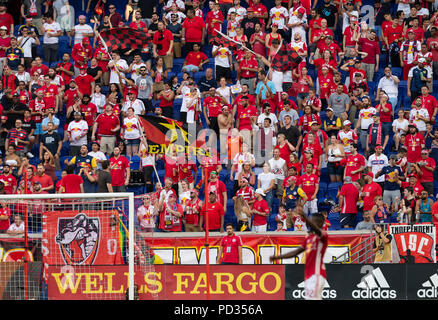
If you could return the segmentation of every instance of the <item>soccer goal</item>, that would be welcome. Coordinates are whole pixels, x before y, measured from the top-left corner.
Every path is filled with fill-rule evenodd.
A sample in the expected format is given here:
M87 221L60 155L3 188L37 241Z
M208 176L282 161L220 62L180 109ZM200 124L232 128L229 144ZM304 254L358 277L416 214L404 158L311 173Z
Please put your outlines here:
M11 300L45 299L54 300L113 300L156 299L153 289L145 293L137 284L137 278L154 275L154 259L151 247L152 229L142 230L137 213L143 202L144 195L135 197L133 193L95 193L91 194L36 194L0 195L0 294L0 299Z

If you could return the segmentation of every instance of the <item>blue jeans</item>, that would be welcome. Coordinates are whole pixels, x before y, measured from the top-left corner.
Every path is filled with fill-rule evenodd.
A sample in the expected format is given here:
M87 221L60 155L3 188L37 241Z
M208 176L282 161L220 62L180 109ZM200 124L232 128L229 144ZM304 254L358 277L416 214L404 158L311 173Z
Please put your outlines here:
M269 190L271 191L268 191L265 197L265 199L268 205L270 212L271 214L272 210L272 206L274 195L274 190Z

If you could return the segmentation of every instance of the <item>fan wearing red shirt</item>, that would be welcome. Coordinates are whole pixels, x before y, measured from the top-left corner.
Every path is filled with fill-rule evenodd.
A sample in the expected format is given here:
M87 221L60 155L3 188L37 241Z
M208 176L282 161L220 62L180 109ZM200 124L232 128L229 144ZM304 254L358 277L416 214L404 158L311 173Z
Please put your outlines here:
M339 199L340 215L340 223L343 228L351 228L354 226L355 220L357 213L357 205L359 197L359 190L353 182L350 176L345 176L344 183L341 188L340 193Z
M35 62L35 66L32 67L31 70L30 74L33 75L37 72L40 75L44 75L48 74L49 70L49 67L42 63L42 59L40 57L36 57L34 60Z
M419 199L421 193L424 189L424 187L420 184L419 179L416 173L413 172L406 177L408 177L408 181L407 182L405 181L401 183L401 187L405 189L408 187L412 187L414 192L414 196L418 199Z
M207 13L205 23L206 21L207 30L209 37L209 41L211 39L210 38L216 36L218 31L222 32L222 25L224 21L224 17L220 9L220 6L218 2L214 2L213 5L213 9Z
M429 94L429 88L426 86L422 86L421 89L421 94L420 96L422 100L422 107L427 109L428 112L430 116L430 120L432 124L432 126L435 122L435 120L438 110L438 103L435 97Z
M319 160L319 165L317 169L320 170L320 166L322 162L322 160L323 150L320 143L316 138L316 134L312 131L310 131L306 136L306 140L303 144L302 149L303 153L307 151L311 151L313 157Z
M244 142L247 142L248 145L251 145L250 141L248 141L248 137L250 140L250 133L252 130L252 125L256 123L258 115L258 111L256 107L248 104L248 97L242 97L241 104L242 108L238 109L237 116L236 126L239 130L242 135L244 135Z
M263 29L265 29L264 27L266 23L265 19L268 19L268 11L265 5L261 3L261 0L253 0L252 3L253 1L252 6L250 3L249 6L253 11L254 13L254 17L258 18L259 19L259 23L262 25Z
M56 114L58 111L58 101L57 97L59 93L58 87L56 84L52 83L50 78L49 75L45 75L44 78L44 85L39 89L44 91L44 97L45 107L46 109L50 108L54 108Z
M334 82L333 76L327 71L329 71L327 66L322 66L321 71L322 69L322 74L318 78L319 86L320 90L320 94L319 96L324 106L325 104L326 106L330 93L330 89Z
M57 64L55 70L60 77L64 80L64 83L68 83L71 81L72 77L74 74L74 67L72 63L70 61L70 56L68 53L64 53L62 60L62 61Z
M41 163L37 165L37 173L32 177L31 181L31 185L32 187L35 183L39 183L41 186L41 191L49 191L53 189L54 188L54 184L52 179L49 175L45 174L45 170L44 165Z
M251 212L253 216L252 226L251 231L258 232L267 232L267 220L270 211L267 201L262 197L266 196L262 188L260 188L255 190L255 200Z
M110 59L110 57L107 50L100 40L98 42L98 46L95 50L93 56L94 57L98 60L98 66L101 67L103 74L109 73L108 72L108 63ZM107 80L108 79L104 80L107 81Z
M114 156L109 159L110 163L110 170L112 178L112 184L114 192L126 192L126 187L129 183L130 177L130 167L129 160L125 157L121 155L120 149L117 145L112 152Z
M81 111L83 114L83 118L87 123L89 128L93 127L97 112L97 108L95 104L91 103L91 99L90 95L86 94L85 94L82 99L82 103L80 106Z
M258 68L258 63L255 57L251 52L247 51L246 51L243 59L240 61L238 71L238 79L246 79L252 81L255 77L256 79Z
M201 17L195 16L194 10L190 8L187 11L187 16L182 25L182 35L181 39L183 44L189 45L189 47L195 43L202 44L204 43L206 25L204 21Z
M224 182L219 179L217 171L211 171L210 176L210 178L207 187L207 191L208 193L213 192L217 195L217 199L219 203L221 203L225 208L227 201L227 188Z
M403 25L399 25L399 19L395 17L396 18L392 19L392 24L385 29L382 36L383 40L387 47L392 43L396 41L400 43L403 39Z
M208 215L208 228L209 232L219 232L224 233L224 217L225 213L224 208L221 203L216 201L217 196L215 192L210 192L208 201L203 206L201 210L200 221L200 225L203 231L207 229L206 222L207 217L206 216L206 212Z
M108 103L105 107L105 112L98 115L93 126L91 140L96 142L96 131L97 133L97 140L100 144L102 152L108 154L112 153L116 142L116 135L120 127L120 122L119 117L115 115L113 111L113 107Z
M321 26L319 29L315 29L313 33L313 37L312 41L313 43L316 42L317 46L319 46L323 44L325 40L325 37L328 36L334 37L333 31L327 27L327 21L326 19L322 19L321 22Z
M38 124L41 124L42 120L43 113L45 112L46 108L46 104L44 100L44 90L38 89L36 92L36 98L30 101L29 104L29 109L31 110L32 114L32 120L36 123L38 128ZM35 134L40 134L42 133L35 132Z
M362 189L361 195L360 195L363 201L363 211L369 211L373 208L374 204L374 200L376 196L382 196L383 192L381 187L378 183L373 181L374 174L372 172L368 172L364 177L365 183Z
M158 205L158 210L160 211L159 220L159 224L158 228L164 231L175 232L181 232L182 228L182 218L184 214L183 208L181 205L176 203L176 196L174 193L170 193L168 197L167 201L165 201L164 197L160 198L160 201Z
M193 188L190 192L190 199L186 203L184 211L184 223L186 232L200 231L199 226L199 214L203 205L203 201L198 198L198 190Z
M344 174L344 180L346 176L347 177L351 177L353 182L356 181L361 178L361 174L362 172L365 168L365 159L362 155L357 152L358 148L358 144L354 143L350 145L350 150L351 154L345 159L341 159L341 165L345 167Z
M74 44L71 55L74 62L74 67L77 68L83 67L88 65L88 61L92 58L93 54L93 50L90 44L89 38L88 37L84 37L81 42Z
M165 28L164 22L159 21L157 25L157 31L154 33L152 42L153 44L153 55L156 59L157 56L162 57L167 70L171 70L173 67L173 56L170 55L173 51L173 43L174 39L173 35L171 31Z
M423 150L425 146L425 140L423 135L419 133L417 128L415 124L408 124L408 132L405 137L405 141L404 144L407 150L406 156L408 163L415 163L421 160L421 150Z
M208 95L204 98L203 105L203 110L204 116L208 125L210 129L214 130L219 137L219 127L218 123L217 118L222 111L222 98L216 95L216 89L213 87L211 87L208 92Z
M355 47L358 41L358 40L360 33L360 28L356 17L350 17L350 23L345 29L343 35L343 47L345 52L348 48Z
M308 215L314 214L318 212L318 205L317 207L318 201L317 196L319 189L319 177L313 173L314 169L314 165L312 163L308 163L305 168L306 168L306 172L300 176L298 184L307 196L307 200L303 207L303 211Z
M219 250L216 262L216 264L221 264L225 265L232 264L242 264L242 240L240 236L235 235L234 231L234 227L232 223L227 223L226 227L226 231L227 235L223 237L220 243Z
M10 223L11 211L9 207L7 207L6 203L2 203L4 202L0 203L0 233L6 233L6 232L10 226Z
M93 77L87 73L87 69L86 66L81 66L80 69L79 73L74 79L77 85L78 89L79 92L83 95L89 95L91 96L94 92L95 85L95 81Z
M4 191L5 189L6 194L15 194L15 193L17 186L17 180L13 174L12 176L11 170L9 165L5 164L3 168L3 174L0 175L0 181L3 182L4 186Z
M204 52L200 51L200 46L198 43L194 43L192 47L194 51L190 51L187 55L182 68L182 72L196 72L200 70L202 70L203 65L209 62L208 58Z
M429 152L426 148L421 151L421 157L422 159L418 162L414 163L414 168L419 178L421 185L427 190L429 194L433 194L434 192L433 184L434 180L433 175L436 165L435 160L429 156Z
M67 174L60 180L60 184L59 193L83 193L84 191L83 184L83 180L81 176L80 175L74 174L74 165L68 165L65 170Z

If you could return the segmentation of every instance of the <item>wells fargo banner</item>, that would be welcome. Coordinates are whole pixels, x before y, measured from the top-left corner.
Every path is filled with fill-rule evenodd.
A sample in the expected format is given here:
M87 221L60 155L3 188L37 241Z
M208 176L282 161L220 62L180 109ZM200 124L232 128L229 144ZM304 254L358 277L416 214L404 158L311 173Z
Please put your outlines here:
M394 246L392 248L397 252L392 252L393 256L398 253L399 261L401 263L436 263L436 225L429 223L421 223L419 224L391 224L389 227L389 233L393 235L393 242Z
M108 264L110 265L123 263L119 242L119 226L118 221L114 219L117 212L109 210L86 210L82 211L74 210L69 211L61 211L45 212L43 215L43 237L42 250L44 263L48 265L81 265Z
M206 255L205 240L203 236L173 236L169 234L168 236L157 235L152 238L145 238L146 244L153 249L155 255L159 256L164 264L206 264ZM270 264L269 257L275 254L282 254L292 250L302 244L306 233L288 233L252 234L240 233L243 242L242 253L242 260L243 264ZM360 243L369 238L371 234L367 233L359 234L340 233L338 234L329 234L329 243L324 258L324 262L328 263L346 253L344 262L350 262L351 255L358 251L363 249ZM215 236L211 236L209 246L209 259L210 263L215 263L219 250L220 241L225 234ZM289 264L300 263L301 255L293 259L282 260L282 264Z
M285 271L282 265L251 266L251 268L242 268L242 266L224 265L211 265L208 273L205 266L148 265L135 267L135 280L139 300L206 300L208 284L210 289L209 296L210 300L284 300L285 294ZM78 266L66 268L59 266L50 266L48 270L48 297L52 300L101 300L105 299L122 300L126 299L128 287L128 266Z

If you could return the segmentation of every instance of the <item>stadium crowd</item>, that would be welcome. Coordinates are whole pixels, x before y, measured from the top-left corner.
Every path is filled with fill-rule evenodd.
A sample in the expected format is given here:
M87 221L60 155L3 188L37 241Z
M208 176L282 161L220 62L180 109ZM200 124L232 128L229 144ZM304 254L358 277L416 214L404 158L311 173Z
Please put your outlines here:
M435 96L438 70L438 12L434 1L391 1L377 0L373 2L321 0L312 2L295 0L141 1L89 0L84 11L67 0L22 0L21 17L13 19L5 2L0 4L0 101L1 105L0 148L2 155L0 194L42 193L119 192L134 190L143 197L137 213L141 229L149 231L203 231L207 210L210 231L224 231L225 223L232 222L238 230L267 231L306 230L306 226L293 209L301 204L307 215L324 211L327 229L354 228L370 229L374 223L403 222L438 222L438 212L434 202L437 189L434 184L438 154L438 128L435 123L438 106ZM138 116L149 114L199 124L214 131L218 140L208 146L212 156L188 161L188 155L179 156L174 148L164 155L150 153ZM109 53L98 33L113 28L137 29L150 35L151 43L140 50L129 48ZM300 58L292 69L280 73L272 64L284 45L293 48ZM2 206L0 230L6 231L14 214Z

